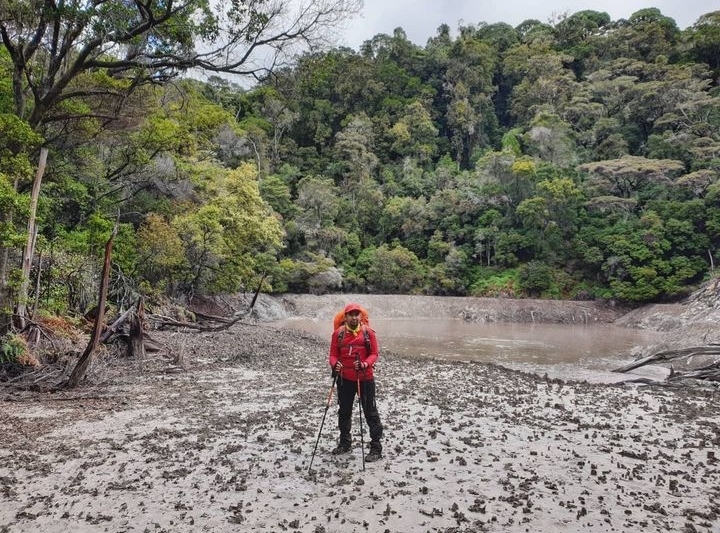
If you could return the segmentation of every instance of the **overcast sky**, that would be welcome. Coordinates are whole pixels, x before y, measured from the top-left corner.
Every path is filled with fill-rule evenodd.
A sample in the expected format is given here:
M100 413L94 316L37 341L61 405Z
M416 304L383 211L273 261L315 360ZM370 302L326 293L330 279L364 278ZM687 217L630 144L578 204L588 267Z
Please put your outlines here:
M717 0L657 0L651 3L638 0L597 0L593 2L581 0L364 0L363 14L354 20L346 31L344 42L338 43L358 51L361 43L381 33L392 35L395 28L402 27L411 41L421 46L425 46L427 39L435 35L438 27L445 22L455 34L459 24L466 25L484 22L490 24L502 22L515 26L527 19L534 19L547 22L564 13L570 14L585 10L591 10L608 13L612 20L625 19L637 11L645 8L654 7L659 9L663 15L673 18L681 30L694 24L701 15L720 9Z

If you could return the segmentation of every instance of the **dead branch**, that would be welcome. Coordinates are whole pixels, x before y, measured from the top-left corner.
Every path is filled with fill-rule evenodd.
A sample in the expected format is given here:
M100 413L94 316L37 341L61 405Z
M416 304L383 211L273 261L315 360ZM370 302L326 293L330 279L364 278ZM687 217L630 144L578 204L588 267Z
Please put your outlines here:
M693 379L709 381L720 381L720 361L717 361L711 364L691 371L675 372L668 376L668 381L675 381L685 379Z
M237 314L234 318L230 319L222 317L213 317L210 315L202 315L206 320L214 322L220 322L220 325L204 325L183 321L179 321L171 318L158 315L147 315L148 320L152 320L157 326L168 326L181 328L185 328L202 332L217 332L227 330L240 321L252 313L256 304L264 281L265 275L263 275L260 281L249 306L244 312ZM200 315L196 312L196 316Z
M223 319L219 325L215 324L205 325L197 323L176 320L171 318L158 315L154 315L150 314L146 315L147 319L160 327L167 326L169 327L184 328L201 332L216 332L226 330L228 329L250 314L252 309L248 310L232 319Z
M127 319L130 314L134 311L134 307L132 306L128 309L119 317L105 330L100 339L100 343L104 343L108 341L113 334L117 333L119 329Z
M52 346L56 345L51 335L49 335L41 323L37 322L26 317L25 321L26 323L25 328L20 332L25 334L27 340L30 345L37 345L39 342L41 337L47 340Z

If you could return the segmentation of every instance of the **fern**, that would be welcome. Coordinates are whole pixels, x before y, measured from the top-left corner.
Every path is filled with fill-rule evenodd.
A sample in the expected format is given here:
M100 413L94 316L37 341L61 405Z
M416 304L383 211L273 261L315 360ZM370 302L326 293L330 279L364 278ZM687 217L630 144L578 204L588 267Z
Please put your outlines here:
M4 342L0 347L0 364L6 364L15 362L16 358L16 354L14 352L13 346Z
M0 364L12 364L16 363L26 350L25 344L21 340L14 336L9 336L4 338L0 339Z

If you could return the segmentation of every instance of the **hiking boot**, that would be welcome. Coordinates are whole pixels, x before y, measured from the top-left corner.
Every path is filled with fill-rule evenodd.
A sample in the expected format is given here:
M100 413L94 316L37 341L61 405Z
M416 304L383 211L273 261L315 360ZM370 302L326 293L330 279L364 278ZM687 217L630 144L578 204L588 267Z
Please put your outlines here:
M379 460L382 459L382 454L380 450L373 447L365 457L365 461L368 462L374 462Z
M343 444L341 443L334 449L330 452L334 455L338 455L348 453L351 451L351 446L348 444Z

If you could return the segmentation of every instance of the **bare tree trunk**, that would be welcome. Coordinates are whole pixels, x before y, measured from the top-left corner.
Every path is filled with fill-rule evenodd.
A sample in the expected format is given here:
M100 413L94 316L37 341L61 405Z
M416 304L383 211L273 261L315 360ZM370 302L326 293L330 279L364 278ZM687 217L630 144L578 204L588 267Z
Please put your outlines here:
M12 295L12 290L10 286L8 277L10 257L10 249L6 246L0 246L0 336L12 330L12 310L14 306ZM12 213L0 213L0 221L11 227L13 219Z
M36 221L36 216L37 206L42 180L46 166L48 151L47 147L42 147L40 151L40 156L36 175L32 190L29 216L27 225L28 235L26 245L23 256L21 280L18 296L17 315L20 329L25 328L25 322L28 298L28 292L30 281L30 274L34 252L37 234Z
M33 304L32 317L35 317L37 315L37 311L39 304L40 293L41 279L43 260L42 252L39 253L38 260L38 267L36 279L34 299L33 300Z
M117 223L112 233L105 246L105 253L103 270L99 293L98 313L89 344L80 358L67 381L62 386L66 388L75 388L83 378L91 361L92 356L98 345L104 320L105 309L113 244L117 229Z
M12 293L7 283L7 280L0 279L0 336L12 330Z
M130 333L130 356L136 357L140 359L144 359L146 355L145 347L144 343L145 327L144 302L144 298L141 296L138 300L136 311L131 322Z

